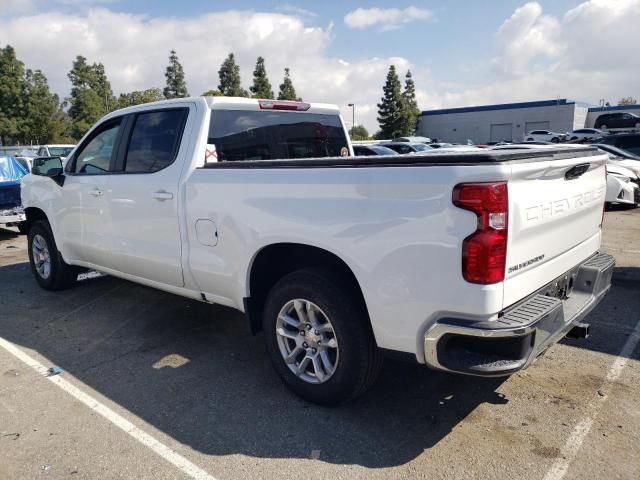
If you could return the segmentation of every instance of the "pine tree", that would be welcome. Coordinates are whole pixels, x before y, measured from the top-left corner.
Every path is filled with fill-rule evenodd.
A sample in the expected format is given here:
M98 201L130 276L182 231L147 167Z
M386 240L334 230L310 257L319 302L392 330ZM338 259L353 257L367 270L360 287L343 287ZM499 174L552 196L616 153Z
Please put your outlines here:
M383 138L393 138L403 135L403 116L405 112L405 104L401 89L401 85L396 72L395 65L390 65L383 91L383 95L379 104L377 104L378 108L378 120L380 127L379 135Z
M123 93L119 95L118 102L118 108L123 108L136 105L158 101L162 100L165 98L162 91L158 88L151 88L141 91L133 91L129 93Z
M218 73L220 82L218 88L225 96L238 97L247 97L249 96L248 92L241 87L240 68L235 61L235 57L233 53L229 53L228 57L224 61L221 66Z
M303 101L297 95L290 76L290 70L288 67L284 69L284 76L283 83L279 87L278 101L279 100Z
M415 88L415 84L410 70L408 70L405 77L405 83L404 90L402 94L404 102L404 107L405 111L403 115L402 132L402 136L412 135L415 132L417 120L420 114L420 111L417 104Z
M255 68L253 74L253 84L250 88L254 98L269 99L274 99L274 93L271 85L268 79L266 71L263 57L259 56L257 59Z
M169 58L169 64L165 70L166 85L163 91L164 96L168 99L188 97L189 95L187 89L183 67L180 63L175 50L171 50Z
M22 116L24 120L24 127L22 137L23 143L31 143L40 144L52 142L55 136L65 129L56 124L63 121L63 113L58 96L50 91L47 79L40 70L33 71L29 69L25 73L26 95L25 107Z
M69 113L72 123L72 136L77 139L83 136L86 132L96 121L107 113L117 108L117 103L107 79L104 66L100 63L89 65L84 56L77 56L68 75L72 85L71 94L68 100L70 105Z
M22 127L21 123L22 113L24 106L24 92L25 88L24 75L24 65L16 56L15 51L9 44L6 47L0 50L0 144L4 145L16 142Z

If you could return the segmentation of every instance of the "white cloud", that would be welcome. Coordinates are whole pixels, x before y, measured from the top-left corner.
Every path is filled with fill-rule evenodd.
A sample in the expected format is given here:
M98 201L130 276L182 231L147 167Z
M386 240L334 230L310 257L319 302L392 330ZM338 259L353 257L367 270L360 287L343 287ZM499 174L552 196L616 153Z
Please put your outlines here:
M42 69L54 90L62 97L68 96L70 88L67 74L76 55L83 55L91 62L102 62L115 93L165 85L164 75L170 49L175 49L184 68L189 92L195 96L218 85L218 68L229 52L234 52L240 67L244 87L249 88L257 55L263 55L274 92L282 81L284 68L289 67L298 94L308 101L335 103L344 109L345 119L351 121L351 112L346 103L356 103L356 121L376 130L376 103L379 99L388 66L393 62L403 73L411 64L404 58L372 58L353 61L328 56L326 51L331 39L331 24L324 28L307 26L301 18L291 15L245 11L229 11L206 14L190 18L156 17L119 13L103 8L93 8L79 14L45 13L0 19L0 45L11 44L28 67ZM33 25L39 25L38 32L34 35Z
M283 4L275 8L279 11L290 14L313 18L319 16L316 12L293 5L289 4Z
M32 0L0 0L0 13L22 12L31 11L34 5Z
M244 87L248 88L257 55L265 57L269 76L275 92L281 82L284 68L289 66L297 93L306 100L333 103L341 106L345 120L351 122L351 110L346 103L356 103L356 123L363 123L372 133L377 130L376 113L388 67L394 63L402 80L407 69L411 69L416 83L419 106L426 109L566 97L596 103L601 97L613 102L624 96L640 96L637 74L640 70L640 56L636 53L640 40L640 0L588 0L560 16L547 15L538 3L527 3L519 8L496 29L495 47L483 57L462 60L468 68L455 83L439 81L437 73L451 65L432 65L433 73L403 57L377 58L374 51L369 58L336 57L327 53L334 39L331 23L325 27L310 27L300 15L247 11L226 11L181 18L148 16L118 13L105 8L89 8L73 14L47 13L0 16L0 47L10 43L29 68L41 68L47 76L53 89L62 97L68 96L70 87L67 74L76 55L84 55L92 62L103 62L115 93L164 85L164 73L170 49L176 49L185 70L189 91L195 95L218 86L218 68L229 52L234 52L240 66Z
M381 27L381 31L395 30L411 22L428 20L432 18L433 14L430 10L418 8L414 6L410 6L404 9L393 8L383 9L375 7L373 8L359 8L347 14L344 18L344 22L348 27L356 29L363 29L378 25Z

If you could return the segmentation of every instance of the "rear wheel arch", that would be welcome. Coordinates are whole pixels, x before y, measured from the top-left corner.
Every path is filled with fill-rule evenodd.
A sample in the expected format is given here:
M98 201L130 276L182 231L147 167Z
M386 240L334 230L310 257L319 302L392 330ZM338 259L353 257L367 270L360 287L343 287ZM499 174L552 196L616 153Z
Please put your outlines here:
M262 328L262 313L268 293L277 282L286 275L295 271L313 267L321 267L330 270L341 278L364 309L368 313L365 299L359 283L353 271L345 261L335 254L322 248L300 243L276 243L262 247L254 256L247 273L248 296L244 300L245 312L249 320L252 332L257 334Z

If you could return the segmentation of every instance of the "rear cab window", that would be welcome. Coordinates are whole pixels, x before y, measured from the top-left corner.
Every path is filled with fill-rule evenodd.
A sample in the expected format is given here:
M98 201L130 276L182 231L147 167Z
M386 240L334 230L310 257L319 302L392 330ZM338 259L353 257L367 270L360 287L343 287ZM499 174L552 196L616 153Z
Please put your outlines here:
M267 110L234 110L212 109L207 143L214 144L218 161L223 162L250 160L267 160L330 157L344 155L345 149L348 153L348 143L343 126L337 114L328 114Z

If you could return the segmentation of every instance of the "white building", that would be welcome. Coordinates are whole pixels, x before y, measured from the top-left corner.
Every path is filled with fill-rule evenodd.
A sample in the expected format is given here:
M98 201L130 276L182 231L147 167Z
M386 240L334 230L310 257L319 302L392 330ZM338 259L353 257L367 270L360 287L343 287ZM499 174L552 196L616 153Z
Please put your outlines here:
M623 111L640 114L640 105L620 107L598 107L582 102L565 99L550 100L433 110L423 111L419 118L415 134L446 142L465 143L470 140L477 144L502 141L522 141L526 133L535 130L549 130L562 133L581 128L592 127L597 117L604 112Z

